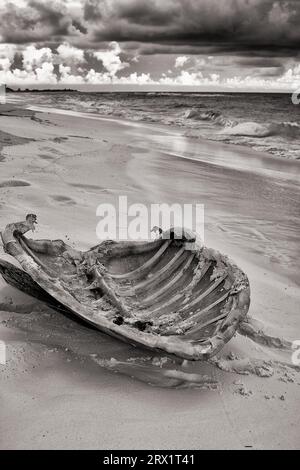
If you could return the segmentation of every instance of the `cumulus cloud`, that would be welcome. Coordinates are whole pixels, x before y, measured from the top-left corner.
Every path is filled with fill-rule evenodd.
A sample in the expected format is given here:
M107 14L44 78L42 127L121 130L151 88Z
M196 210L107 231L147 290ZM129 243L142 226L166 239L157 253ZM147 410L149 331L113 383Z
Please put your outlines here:
M70 66L59 64L59 71L60 75L59 82L61 84L69 84L67 85L73 84L73 85L77 84L81 84L85 83L83 75L73 74Z
M287 70L285 73L278 77L274 78L265 78L251 75L247 75L243 77L239 76L227 77L222 78L219 74L214 73L204 76L201 72L195 73L196 72L181 71L181 73L175 77L167 76L162 77L158 82L162 85L166 85L170 87L175 86L188 86L213 89L221 89L229 91L246 90L258 90L256 89L267 91L275 90L280 91L287 91L291 92L299 88L300 80L300 63L299 65Z
M120 58L121 48L117 42L114 41L109 44L109 49L102 51L97 51L93 52L94 57L95 57L104 64L103 65L109 74L111 76L115 76L117 72L123 69L128 66L128 63L122 62Z
M46 85L65 84L69 85L86 84L140 84L153 83L149 74L141 73L143 74L133 73L126 77L118 77L116 73L129 65L120 59L121 49L118 43L112 41L106 50L98 51L89 51L88 55L96 57L97 61L101 61L105 70L101 72L97 71L93 68L80 67L77 65L86 62L84 55L85 51L71 46L67 43L63 43L56 48L56 52L52 52L50 48L30 46L25 47L21 54L21 60L22 68L12 68L15 49L14 47L8 48L0 45L0 82L12 85L34 85L39 84ZM55 64L58 64L58 73L55 72Z
M160 84L174 86L174 85L189 86L198 86L203 84L203 76L201 72L196 73L196 72L181 71L181 73L175 77L171 77L165 76L160 79Z
M150 72L136 71L121 75L117 73L130 65L121 60L120 56L122 52L119 44L115 42L110 43L106 50L96 51L84 51L64 42L53 51L48 47L38 47L31 45L24 48L20 54L19 67L13 65L17 62L13 59L17 47L4 45L0 46L0 82L4 82L10 85L28 85L45 84L50 85L63 84L67 85L90 84L98 85L109 84L122 85L184 87L222 87L228 89L251 89L262 88L266 90L274 89L291 91L299 87L300 79L300 64L296 61L291 62L287 67L273 60L267 61L264 68L261 61L251 60L246 61L247 71L252 70L251 74L233 74L229 76L223 73L224 59L210 56L205 59L197 57L189 58L182 56L177 57L173 70L169 69L167 73L161 71L155 79ZM95 69L88 60L92 57L96 63L101 62L102 70ZM239 59L232 57L230 70L239 70L238 67L234 69L235 62L239 63ZM176 63L181 63L181 71L177 71ZM189 62L190 67L182 69Z
M294 89L299 88L300 84L300 63L292 67L285 71L281 76L277 78L277 82L294 90Z
M135 72L127 76L125 76L120 78L115 81L115 83L120 84L141 85L151 85L157 83L151 78L150 73L144 74L146 73L138 74Z
M175 66L176 68L180 68L184 66L184 64L190 59L186 56L178 56L175 60Z
M111 84L112 78L111 80L111 76L107 73L103 73L97 72L93 69L90 69L88 73L86 74L85 79L88 84Z
M54 74L53 55L51 49L46 47L38 48L34 46L27 46L22 52L22 69L16 68L12 69L15 48L12 47L6 58L6 62L4 68L2 62L2 71L0 71L0 81L5 83L20 84L40 83L55 84L57 83L57 78L55 72ZM0 49L0 58L1 56L1 47Z
M11 49L11 53L6 56L3 60L1 57L2 52L0 47L0 81L4 83L19 84L45 83L50 84L57 84L57 75L54 73L53 54L50 48L41 48L39 49L34 46L28 46L22 53L22 69L16 68L12 70L13 57L14 49Z
M81 49L71 46L66 42L64 42L64 43L58 46L56 50L61 60L65 63L70 64L84 62L85 60L84 55L84 51Z
M10 69L11 63L8 57L0 57L0 70L7 71L11 70Z
M7 44L0 44L0 70L7 71L9 71L13 61L16 49L17 48L13 45Z
M3 58L7 58L10 60L12 60L16 51L16 46L12 44L7 44L3 43L1 44L0 45L0 57Z
M48 63L52 63L53 57L52 52L50 48L41 48L39 49L34 46L28 46L23 52L23 66L26 71L30 72L43 65Z
M54 73L54 66L52 63L48 62L44 62L41 66L35 69L35 73L37 82L39 83L56 84L57 82L57 78L55 74Z

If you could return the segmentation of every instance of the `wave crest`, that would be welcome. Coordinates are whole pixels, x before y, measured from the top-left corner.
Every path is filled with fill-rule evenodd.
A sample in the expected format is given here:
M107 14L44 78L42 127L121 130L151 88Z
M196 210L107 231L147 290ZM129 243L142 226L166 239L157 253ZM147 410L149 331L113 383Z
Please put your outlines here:
M292 122L273 123L267 124L263 124L255 122L243 122L231 127L227 127L223 129L222 133L231 135L253 137L260 138L274 136L279 136L287 138L296 139L300 137L300 127L298 123Z
M237 124L237 122L229 119L224 116L223 114L218 111L210 110L202 111L198 109L192 109L194 108L187 110L184 114L184 118L186 119L190 119L206 121L210 121L218 125L223 126L233 126Z

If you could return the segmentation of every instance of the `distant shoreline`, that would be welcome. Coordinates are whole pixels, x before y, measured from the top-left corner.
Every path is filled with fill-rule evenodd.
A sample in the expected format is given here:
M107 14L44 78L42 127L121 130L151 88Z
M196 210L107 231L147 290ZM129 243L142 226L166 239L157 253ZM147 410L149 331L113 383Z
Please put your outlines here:
M90 89L60 88L51 88L41 89L37 88L29 89L30 88L22 89L14 89L10 87L6 87L6 93L57 93L55 92L64 93L71 93L75 92L80 93L95 93L104 94L126 93L135 95L144 94L210 94L214 94L218 93L222 94L249 95L255 95L259 94L264 95L289 95L293 93L293 91L254 91L216 90L212 91L212 90L207 91L201 90L156 90L140 90L136 91L127 89L128 90L119 88L114 90L96 90Z

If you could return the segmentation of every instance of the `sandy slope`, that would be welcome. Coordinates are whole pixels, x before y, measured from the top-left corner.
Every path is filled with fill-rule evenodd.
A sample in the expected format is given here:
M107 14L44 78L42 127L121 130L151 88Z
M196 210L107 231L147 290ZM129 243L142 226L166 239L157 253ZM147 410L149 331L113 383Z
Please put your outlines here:
M0 339L6 341L8 362L0 367L1 395L0 422L0 448L216 448L296 448L299 444L299 426L296 410L299 405L300 375L291 366L291 351L271 348L238 334L222 351L218 364L188 364L184 366L152 357L146 352L136 350L57 313L8 287L0 279ZM18 136L15 142L1 141L5 144L0 163L0 225L23 218L26 212L37 212L40 224L36 236L69 239L82 249L96 244L96 206L102 202L116 202L118 194L127 195L129 202L196 202L205 204L206 244L217 248L233 257L249 275L252 293L250 313L269 335L289 340L300 339L298 272L296 261L299 253L299 162L282 161L237 147L193 141L182 137L177 130L49 113L18 117L16 112L0 117L0 130L8 135ZM1 257L9 258L0 249ZM261 335L261 342L268 337Z

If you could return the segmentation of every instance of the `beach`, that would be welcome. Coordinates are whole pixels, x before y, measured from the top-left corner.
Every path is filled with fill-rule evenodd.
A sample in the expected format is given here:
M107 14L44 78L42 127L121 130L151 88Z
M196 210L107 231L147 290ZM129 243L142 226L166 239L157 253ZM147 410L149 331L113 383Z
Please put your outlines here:
M33 107L25 111L8 104L5 112L0 113L0 231L8 224L23 219L28 212L37 214L39 223L34 238L59 238L82 250L96 245L97 206L101 203L117 204L119 195L127 196L129 203L200 203L205 207L205 244L230 256L248 275L251 288L250 317L256 321L256 333L240 330L218 355L215 363L171 363L109 337L57 312L8 286L0 278L0 340L6 343L7 363L0 366L0 449L17 449L209 449L213 448L294 449L299 446L299 423L297 412L300 396L300 371L292 362L292 342L300 339L299 293L299 160L284 159L246 147L192 138L184 135L178 127L106 118L80 112ZM212 378L216 386L204 387L199 377L204 375ZM0 246L0 257L15 263Z

